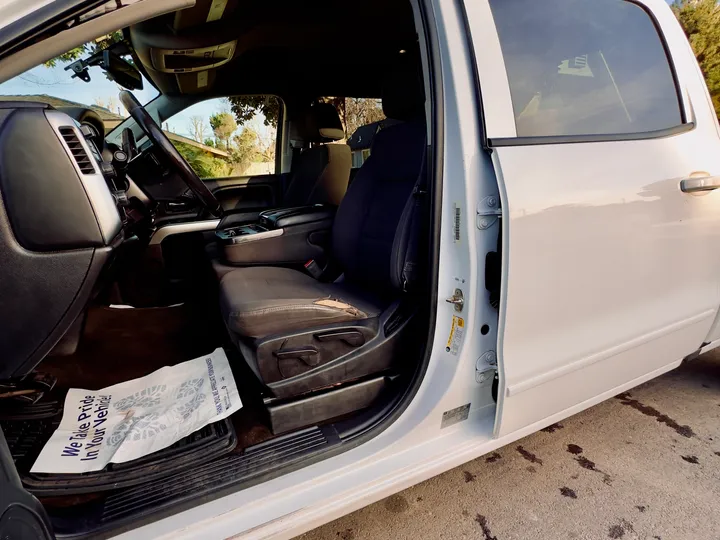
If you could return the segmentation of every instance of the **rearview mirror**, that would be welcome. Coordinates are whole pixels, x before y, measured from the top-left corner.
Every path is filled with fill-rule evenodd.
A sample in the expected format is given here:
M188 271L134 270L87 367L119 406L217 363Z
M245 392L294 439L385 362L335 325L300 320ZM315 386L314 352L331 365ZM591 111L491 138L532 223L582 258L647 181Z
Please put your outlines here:
M144 88L141 74L135 66L124 60L119 56L106 49L102 53L102 59L99 66L107 73L108 77L119 85L129 90L136 90Z

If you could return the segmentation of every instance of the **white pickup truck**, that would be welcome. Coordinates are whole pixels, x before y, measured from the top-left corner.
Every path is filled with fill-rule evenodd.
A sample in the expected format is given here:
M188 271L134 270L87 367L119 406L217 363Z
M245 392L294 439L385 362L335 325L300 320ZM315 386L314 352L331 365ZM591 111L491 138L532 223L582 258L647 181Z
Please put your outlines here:
M720 141L720 128L701 72L681 26L664 0L383 0L318 2L207 0L5 0L0 7L0 536L4 538L101 537L287 539L510 443L653 378L720 344ZM70 448L58 461L95 458L100 446L177 432L190 413L136 421L171 382L146 389L127 401L100 390L211 354L228 365L243 404L237 411L138 459L113 461L83 473L32 467L49 438L76 413L63 405L68 389L85 389L87 404ZM212 390L186 384L172 396L182 406L223 395L211 372Z

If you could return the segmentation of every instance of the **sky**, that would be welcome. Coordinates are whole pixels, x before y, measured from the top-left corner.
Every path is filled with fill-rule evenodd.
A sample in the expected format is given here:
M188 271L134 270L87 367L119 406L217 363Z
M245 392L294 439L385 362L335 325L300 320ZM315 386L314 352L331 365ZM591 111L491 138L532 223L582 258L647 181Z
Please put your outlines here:
M0 84L0 95L34 95L45 94L86 105L95 105L98 99L107 104L109 99L114 98L116 106L120 106L117 97L122 88L106 78L103 71L98 67L89 68L91 81L87 83L77 78L73 78L70 72L63 70L68 64L59 63L54 68L38 66L12 79ZM190 117L197 115L205 119L206 123L211 115L229 109L221 99L211 99L191 106L167 121L167 127L172 132L191 137L190 124ZM158 95L158 91L144 79L143 89L132 92L142 104L146 104ZM251 123L254 129L264 138L267 134L267 130L263 125L262 116L255 118ZM208 123L206 137L212 137L212 132ZM125 115L125 111L121 109L120 114ZM111 112L118 113L118 109Z

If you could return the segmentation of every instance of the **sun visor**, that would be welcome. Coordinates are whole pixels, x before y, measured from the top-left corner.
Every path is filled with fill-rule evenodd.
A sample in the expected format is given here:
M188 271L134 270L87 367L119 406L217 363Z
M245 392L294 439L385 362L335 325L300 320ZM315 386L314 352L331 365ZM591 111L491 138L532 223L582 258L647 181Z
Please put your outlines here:
M173 28L177 31L215 21L222 19L234 11L238 5L238 0L197 0L194 6L176 12L173 23Z

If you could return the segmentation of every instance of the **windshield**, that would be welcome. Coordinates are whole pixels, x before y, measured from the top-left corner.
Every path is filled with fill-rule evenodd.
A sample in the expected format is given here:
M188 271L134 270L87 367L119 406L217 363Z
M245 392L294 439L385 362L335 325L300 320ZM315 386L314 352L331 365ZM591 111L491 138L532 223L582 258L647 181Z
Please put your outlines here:
M123 88L113 81L108 79L101 68L95 66L89 68L90 81L86 82L72 76L72 72L65 70L74 60L64 60L62 56L25 72L12 79L0 84L0 100L40 101L55 107L66 107L81 106L93 109L99 114L105 125L105 129L108 133L128 116L118 98L118 94ZM140 103L144 105L159 95L157 91L143 76L143 89L132 91Z

